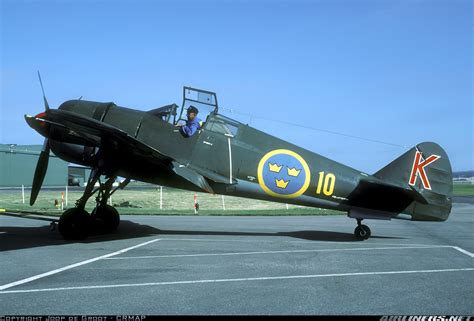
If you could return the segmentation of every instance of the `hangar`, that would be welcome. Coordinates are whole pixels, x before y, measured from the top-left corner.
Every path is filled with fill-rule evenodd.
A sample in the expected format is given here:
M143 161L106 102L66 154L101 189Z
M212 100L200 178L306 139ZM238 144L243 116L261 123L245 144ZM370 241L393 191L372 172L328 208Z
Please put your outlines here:
M0 144L0 187L12 187L31 186L37 162L42 145L28 145L6 144ZM66 186L68 182L68 163L60 159L51 152L47 173L44 180L43 186L49 187L58 186Z

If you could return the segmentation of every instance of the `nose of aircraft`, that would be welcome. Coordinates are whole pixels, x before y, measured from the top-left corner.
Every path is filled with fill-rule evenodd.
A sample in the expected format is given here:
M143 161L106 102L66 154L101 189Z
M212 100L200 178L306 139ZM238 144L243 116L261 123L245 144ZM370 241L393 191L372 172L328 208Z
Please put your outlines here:
M47 114L46 112L42 112L34 116L28 115L24 115L25 119L29 126L45 137L48 137L49 133L49 126L47 126L47 122L45 121L47 118Z
M42 112L38 114L34 117L36 118L45 119L46 115L47 116L46 112Z

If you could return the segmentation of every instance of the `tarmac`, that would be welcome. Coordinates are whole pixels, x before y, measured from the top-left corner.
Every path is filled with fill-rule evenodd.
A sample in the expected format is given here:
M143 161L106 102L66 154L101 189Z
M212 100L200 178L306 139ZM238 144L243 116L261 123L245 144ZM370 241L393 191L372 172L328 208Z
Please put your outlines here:
M365 241L356 240L352 234L357 222L344 216L258 216L254 217L174 216L123 216L119 230L114 234L93 236L82 242L63 241L57 231L50 231L48 222L0 216L0 315L18 314L53 315L62 314L113 315L124 314L151 315L174 314L210 315L235 314L292 314L345 315L350 314L401 315L474 315L474 244L473 225L474 205L465 203L456 203L447 222L417 222L401 219L389 221L365 220L372 231L372 237Z

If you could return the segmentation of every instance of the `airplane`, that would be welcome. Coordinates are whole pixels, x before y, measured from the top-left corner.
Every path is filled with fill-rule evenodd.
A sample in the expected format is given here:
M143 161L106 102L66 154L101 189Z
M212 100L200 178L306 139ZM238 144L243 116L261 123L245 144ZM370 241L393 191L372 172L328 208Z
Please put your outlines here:
M451 212L452 170L447 154L438 144L431 142L420 143L372 175L352 168L290 143L223 115L219 111L216 93L191 87L184 86L182 105L170 104L147 112L118 106L112 102L98 102L79 99L66 101L56 109L50 109L38 71L45 110L35 116L25 115L26 123L45 138L34 175L29 205L34 204L46 173L50 151L65 161L92 168L83 194L73 208L66 209L59 219L58 229L64 239L85 239L89 234L92 226L99 227L100 232L108 233L118 229L120 218L118 211L106 202L117 189L122 189L132 180L187 190L234 196L343 211L357 222L354 232L356 239L365 240L371 236L371 228L361 223L365 219L391 220L401 213L411 215L411 220L445 221ZM199 108L206 117L200 129L192 136L186 138L176 126L186 120L187 109L191 106ZM89 214L85 209L86 201L96 193L96 207ZM115 189L113 184L118 176L127 178Z

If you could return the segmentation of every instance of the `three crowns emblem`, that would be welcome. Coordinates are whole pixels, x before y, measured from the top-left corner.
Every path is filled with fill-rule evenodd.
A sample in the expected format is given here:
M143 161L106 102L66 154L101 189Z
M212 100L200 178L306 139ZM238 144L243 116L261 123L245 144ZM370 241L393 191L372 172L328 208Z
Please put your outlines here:
M279 179L275 179L276 186L283 189L286 189L287 185L288 185L289 181L284 181L283 179L277 180Z
M282 189L286 189L290 181L286 181L282 179L275 179L275 183L277 187ZM286 167L288 176L297 177L298 177L301 171L301 169L299 170L295 168ZM280 173L281 169L282 169L283 165L268 163L270 172Z
M297 177L299 174L301 170L297 170L296 168L288 168L287 166L287 171L289 176Z
M278 166L277 164L273 164L269 163L269 169L272 173L273 172L279 173L282 167L282 165Z

